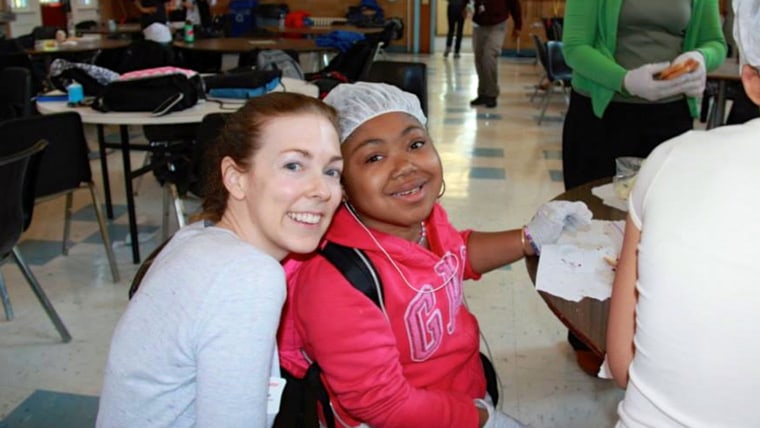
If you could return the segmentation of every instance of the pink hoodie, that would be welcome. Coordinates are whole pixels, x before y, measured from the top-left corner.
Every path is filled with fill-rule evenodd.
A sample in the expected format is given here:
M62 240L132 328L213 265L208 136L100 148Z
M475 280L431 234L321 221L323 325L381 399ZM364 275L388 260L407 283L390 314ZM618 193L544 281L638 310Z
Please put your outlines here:
M409 286L393 265L344 207L337 212L326 239L335 243L364 250L381 276L387 318L376 304L352 286L337 269L320 256L285 264L288 275L288 298L283 313L279 347L282 366L297 376L302 376L309 365L302 353L319 362L337 419L351 427L362 422L374 427L478 427L478 414L472 399L484 397L486 383L479 355L479 328L476 319L463 304L463 279L479 279L468 262L466 244L470 231L456 231L450 223L443 208L436 204L426 223L430 250L411 242L375 231L372 232L407 279Z

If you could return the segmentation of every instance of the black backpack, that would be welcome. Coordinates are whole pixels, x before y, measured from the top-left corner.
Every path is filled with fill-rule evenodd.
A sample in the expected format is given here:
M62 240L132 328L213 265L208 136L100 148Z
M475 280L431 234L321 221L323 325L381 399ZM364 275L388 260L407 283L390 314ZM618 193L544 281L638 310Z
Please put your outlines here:
M309 366L305 378L297 378L281 367L281 374L287 381L281 402L281 407L273 427L279 428L302 427L318 427L318 422L316 401L320 403L327 428L335 428L335 420L330 404L328 395L320 376L321 371L316 361ZM344 246L329 241L319 252L323 257L339 270L352 286L370 299L380 308L383 297L383 289L380 277L366 254L362 250ZM493 401L494 406L498 403L499 393L495 369L487 356L481 353L481 358L487 383L486 388Z

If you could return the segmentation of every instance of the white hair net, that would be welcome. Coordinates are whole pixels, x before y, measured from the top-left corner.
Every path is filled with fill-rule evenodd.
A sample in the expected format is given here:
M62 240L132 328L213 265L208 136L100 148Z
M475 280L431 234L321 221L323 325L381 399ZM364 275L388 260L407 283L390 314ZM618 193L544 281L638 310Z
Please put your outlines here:
M172 36L169 27L163 24L156 22L154 22L144 29L143 30L143 34L145 39L159 43L170 43L172 40Z
M389 84L364 82L358 82L350 84L341 84L332 89L324 99L325 102L335 108L339 113L340 136L341 144L361 125L371 119L386 113L395 112L401 112L409 114L415 118L424 126L426 125L426 117L423 112L418 98L414 95Z
M760 30L760 0L733 0L734 18L734 38L737 44L739 51L741 63L751 65L755 67L760 67Z

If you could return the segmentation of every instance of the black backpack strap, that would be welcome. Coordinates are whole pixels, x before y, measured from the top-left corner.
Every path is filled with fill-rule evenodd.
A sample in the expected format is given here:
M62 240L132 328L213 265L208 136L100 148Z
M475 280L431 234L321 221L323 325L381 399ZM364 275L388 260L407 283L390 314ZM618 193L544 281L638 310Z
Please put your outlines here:
M320 376L321 370L316 362L312 362L307 371L305 377L305 379L311 390L322 407L322 411L327 428L335 428L335 420L327 391Z
M365 253L361 250L340 245L329 241L320 251L323 256L340 271L351 284L355 288L374 302L378 307L382 307L382 286L378 275L374 267Z
M379 277L374 267L364 252L360 250L329 242L318 252L328 261L340 271L350 284L374 302L377 306L381 308L382 289ZM317 363L313 362L309 367L304 379L307 383L309 388L321 405L323 414L327 428L335 428L335 417L332 411L328 394L320 376L321 370Z
M492 363L489 359L485 354L481 352L480 356L486 380L486 389L490 396L493 402L495 408L497 404L499 399L499 387L497 379L497 375L494 367Z

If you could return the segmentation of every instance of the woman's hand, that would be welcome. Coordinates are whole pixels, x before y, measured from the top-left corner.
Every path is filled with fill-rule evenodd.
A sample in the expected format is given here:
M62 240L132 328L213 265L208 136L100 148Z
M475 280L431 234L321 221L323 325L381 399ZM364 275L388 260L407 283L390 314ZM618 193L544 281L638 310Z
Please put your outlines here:
M690 51L681 54L673 60L672 64L680 64L690 59L695 61L699 64L696 69L684 75L684 80L682 84L682 92L689 97L701 97L704 92L706 84L706 73L705 60L702 54L697 51Z

